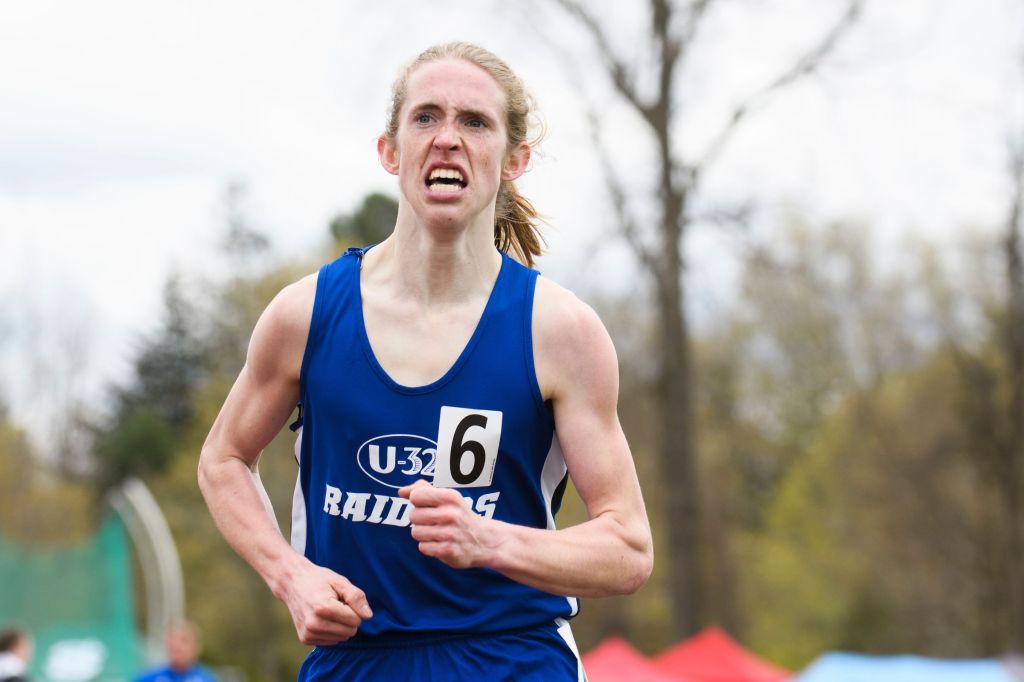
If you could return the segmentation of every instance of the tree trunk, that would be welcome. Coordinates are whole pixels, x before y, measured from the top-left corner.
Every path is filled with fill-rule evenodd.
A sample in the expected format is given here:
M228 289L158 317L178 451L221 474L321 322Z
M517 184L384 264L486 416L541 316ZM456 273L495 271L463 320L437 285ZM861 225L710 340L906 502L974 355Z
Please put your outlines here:
M695 380L684 291L683 238L692 217L686 212L688 198L696 191L699 174L716 157L747 114L772 93L815 71L853 24L860 11L861 0L848 0L848 9L822 40L767 86L736 108L701 160L685 163L673 155L673 102L678 94L674 79L684 54L693 46L698 27L713 0L693 0L687 3L674 3L670 0L649 0L650 20L650 43L654 51L657 73L657 88L654 98L645 97L638 85L636 74L615 52L607 30L582 0L555 1L591 35L614 89L644 120L658 145L659 178L655 200L662 211L653 252L629 214L620 181L606 168L606 179L616 199L623 234L653 276L657 310L657 350L659 374L655 389L660 426L657 450L665 492L669 541L658 549L668 556L661 564L668 567L673 639L695 634L704 623L702 563L700 553L701 504L699 496L695 408Z
M1004 455L1006 476L1002 482L1007 524L1007 571L1009 629L1007 645L1010 651L1019 653L1024 651L1024 534L1024 518L1021 513L1021 487L1024 482L1022 475L1024 468L1024 269L1021 251L1021 227L1024 199L1024 151L1014 166L1014 195L1004 244L1008 293L1004 340L1010 386L1010 396L1008 408L1008 430Z
M668 526L668 564L673 572L671 602L673 637L677 639L696 634L703 624L703 582L701 578L700 543L701 508L699 494L695 425L694 376L683 275L682 244L685 210L685 191L675 186L670 132L667 122L657 131L661 160L660 189L663 205L660 246L654 271L656 300L658 311L658 348L660 373L656 387L661 430L658 447L664 485Z

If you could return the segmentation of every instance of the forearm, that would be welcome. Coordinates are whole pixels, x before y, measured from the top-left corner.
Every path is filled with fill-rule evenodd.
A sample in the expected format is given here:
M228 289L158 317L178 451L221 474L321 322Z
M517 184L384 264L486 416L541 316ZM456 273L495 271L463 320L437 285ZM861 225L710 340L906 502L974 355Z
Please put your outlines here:
M481 564L494 569L514 580L554 594L584 597L603 597L635 592L649 577L653 563L652 543L646 523L637 521L621 521L607 512L584 523L561 530L537 529L495 521L487 529L488 547L481 559Z
M282 535L265 490L255 469L248 467L243 460L233 457L217 457L204 453L199 466L199 486L217 527L233 549L262 577L276 597L282 598L285 583L304 558L294 551Z

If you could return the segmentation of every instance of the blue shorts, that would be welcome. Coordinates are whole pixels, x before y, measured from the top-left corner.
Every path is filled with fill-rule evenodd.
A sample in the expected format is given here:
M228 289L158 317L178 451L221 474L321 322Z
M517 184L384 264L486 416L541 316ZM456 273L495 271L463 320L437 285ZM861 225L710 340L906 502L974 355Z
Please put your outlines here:
M586 680L567 621L559 620L543 626L498 633L480 634L444 634L350 642L336 647L316 647L305 660L298 675L299 682L512 682L581 682Z

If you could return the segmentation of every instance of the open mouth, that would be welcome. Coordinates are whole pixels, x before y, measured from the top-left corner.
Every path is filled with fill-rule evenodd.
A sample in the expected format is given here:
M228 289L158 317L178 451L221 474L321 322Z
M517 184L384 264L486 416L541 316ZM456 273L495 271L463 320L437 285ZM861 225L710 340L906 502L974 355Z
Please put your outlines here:
M429 175L426 181L426 184L429 190L435 192L455 192L466 187L467 183L464 179L462 174L459 170L450 168L435 168Z

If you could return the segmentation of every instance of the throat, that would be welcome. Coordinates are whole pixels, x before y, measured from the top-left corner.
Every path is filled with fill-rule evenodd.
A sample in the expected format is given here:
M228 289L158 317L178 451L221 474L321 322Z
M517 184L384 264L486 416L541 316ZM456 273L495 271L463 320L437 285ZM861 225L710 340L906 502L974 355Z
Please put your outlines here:
M419 227L398 227L391 237L381 245L380 253L369 252L360 277L364 296L372 292L385 296L400 306L412 308L406 312L415 316L432 315L441 310L475 305L488 298L502 267L502 255L493 247L493 229L444 234Z
M501 269L500 255L491 246L491 250L499 259L494 272L488 277L484 263L468 263L477 266L469 271L442 260L434 262L429 258L418 260L411 272L415 275L399 283L390 277L361 279L361 295L364 329L371 353L384 373L398 384L407 387L427 386L441 379L458 363L484 317ZM408 268L400 267L398 271L392 270L390 274L405 273Z
M473 336L486 308L486 300L470 300L463 304L438 310L425 311L419 306L394 302L376 305L364 298L364 328L372 353L381 369L397 384L407 387L427 386L443 378L458 362Z

